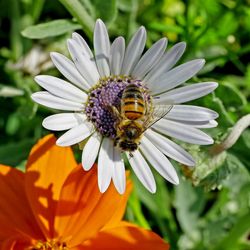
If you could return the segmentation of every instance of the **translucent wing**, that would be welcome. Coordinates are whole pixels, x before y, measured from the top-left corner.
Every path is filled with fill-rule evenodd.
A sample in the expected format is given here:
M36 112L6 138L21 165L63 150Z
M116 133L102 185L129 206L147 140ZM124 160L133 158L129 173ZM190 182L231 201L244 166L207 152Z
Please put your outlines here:
M106 108L112 115L116 120L121 120L121 115L117 108L114 106L108 105L110 106L106 106Z
M164 117L170 112L173 107L172 103L167 105L157 105L153 107L148 115L146 120L144 121L143 125L145 129L144 130L144 131L150 127L158 121Z

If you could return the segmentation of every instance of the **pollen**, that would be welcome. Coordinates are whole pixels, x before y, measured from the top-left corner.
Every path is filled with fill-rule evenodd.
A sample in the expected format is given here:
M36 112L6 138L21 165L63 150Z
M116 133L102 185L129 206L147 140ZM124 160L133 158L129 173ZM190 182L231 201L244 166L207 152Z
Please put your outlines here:
M26 250L69 250L69 248L68 248L66 243L65 242L61 242L54 240L49 240L45 242L41 241L37 241L34 246L31 247Z
M122 95L125 88L130 84L134 84L141 88L145 89L145 94L147 89L145 88L140 80L132 79L131 77L123 76L111 76L109 77L100 79L98 83L90 91L88 96L88 100L86 104L85 111L89 121L93 123L97 131L103 136L109 137L113 140L116 136L116 128L117 118L112 111L112 107L115 107L119 112L120 108ZM150 98L147 95L146 98Z

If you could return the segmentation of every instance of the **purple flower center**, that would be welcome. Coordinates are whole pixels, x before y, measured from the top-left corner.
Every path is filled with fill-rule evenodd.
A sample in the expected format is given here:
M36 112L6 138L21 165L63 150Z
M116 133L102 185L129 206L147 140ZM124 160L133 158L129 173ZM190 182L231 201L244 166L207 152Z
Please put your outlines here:
M113 77L109 77L104 79L100 79L99 83L91 90L89 94L88 99L85 110L85 112L88 118L94 125L99 132L104 136L109 137L113 139L116 137L116 123L117 121L112 111L112 106L116 107L119 112L120 106L123 91L129 84L134 84L140 87L144 90L146 100L150 99L147 89L142 84L140 80L136 80L129 77L123 76L125 77L119 77L115 76Z

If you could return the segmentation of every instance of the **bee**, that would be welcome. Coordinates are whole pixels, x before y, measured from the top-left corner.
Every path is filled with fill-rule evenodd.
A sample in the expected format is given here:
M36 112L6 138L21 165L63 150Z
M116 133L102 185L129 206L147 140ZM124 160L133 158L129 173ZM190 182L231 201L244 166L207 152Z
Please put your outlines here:
M145 90L138 86L134 84L129 84L123 91L121 99L120 112L118 111L116 107L112 107L113 112L117 120L116 125L116 129L115 146L117 146L123 151L128 151L131 157L133 156L132 152L138 149L140 142L142 136L145 131L155 123L166 115L171 109L174 105L161 105L161 108L154 108L152 104L152 100L145 100Z

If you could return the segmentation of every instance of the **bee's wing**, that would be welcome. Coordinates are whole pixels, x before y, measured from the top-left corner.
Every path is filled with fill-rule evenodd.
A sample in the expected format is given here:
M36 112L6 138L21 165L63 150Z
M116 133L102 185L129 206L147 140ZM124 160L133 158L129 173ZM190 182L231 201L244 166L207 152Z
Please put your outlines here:
M106 106L106 108L113 116L116 120L121 120L121 115L117 108L115 106L109 105L110 106Z
M147 117L147 118L144 122L144 131L150 127L165 116L170 112L174 105L170 104L166 105L157 105L153 108L152 109L150 113Z

